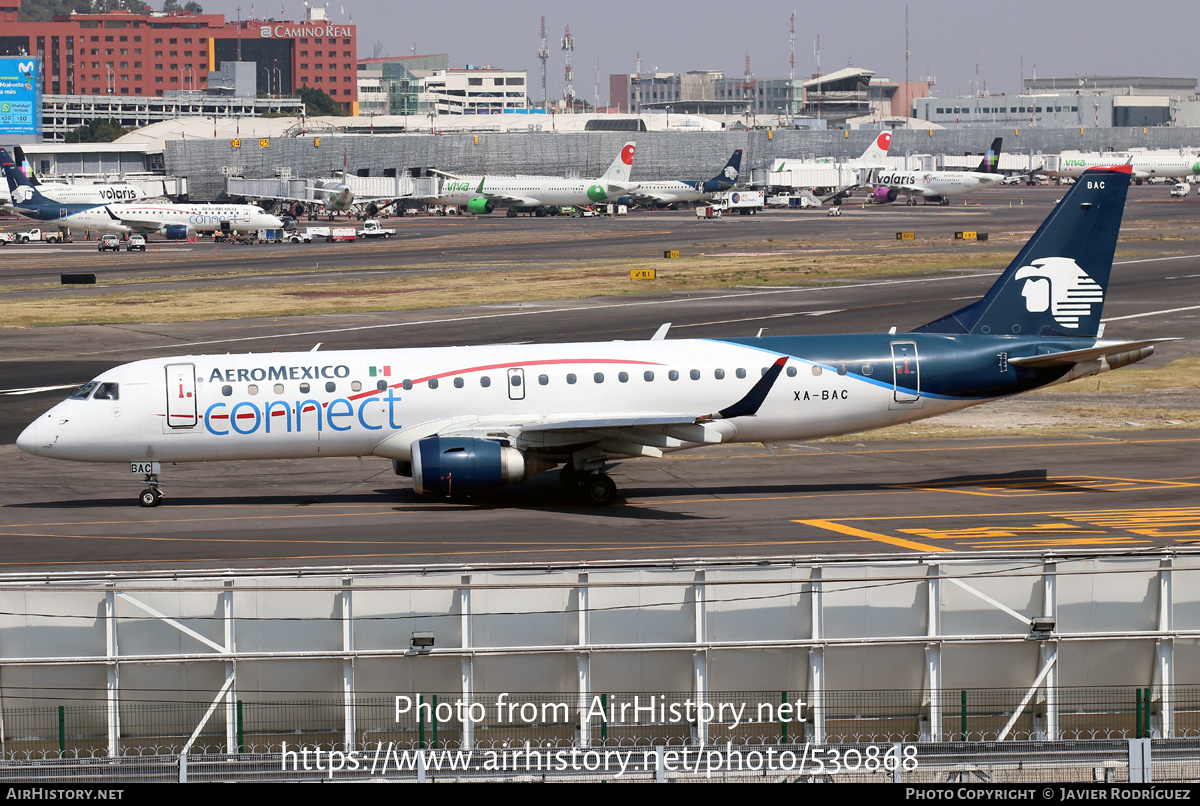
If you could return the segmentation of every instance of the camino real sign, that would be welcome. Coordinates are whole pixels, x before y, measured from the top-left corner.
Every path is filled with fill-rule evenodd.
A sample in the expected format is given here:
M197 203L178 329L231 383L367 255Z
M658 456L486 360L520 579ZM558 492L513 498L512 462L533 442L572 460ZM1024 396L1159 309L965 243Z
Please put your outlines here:
M41 96L41 66L37 58L25 57L0 57L0 135L40 135L42 131Z
M308 23L297 25L288 25L260 26L260 37L265 39L274 38L323 37L350 37L353 26L337 26L330 24L323 25Z

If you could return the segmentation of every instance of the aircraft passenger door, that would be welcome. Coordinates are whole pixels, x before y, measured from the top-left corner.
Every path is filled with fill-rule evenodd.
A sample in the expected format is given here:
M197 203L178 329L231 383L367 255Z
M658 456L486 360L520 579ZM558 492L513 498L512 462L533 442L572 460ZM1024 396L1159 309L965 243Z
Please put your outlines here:
M524 370L521 368L509 368L507 372L508 390L508 395L510 400L525 400L525 383Z
M894 376L894 386L893 403L908 406L918 404L920 400L920 386L919 363L917 349L915 342L893 342L891 346Z
M166 366L166 406L167 412L165 432L175 431L193 428L198 423L196 394L195 365L190 364L172 364Z

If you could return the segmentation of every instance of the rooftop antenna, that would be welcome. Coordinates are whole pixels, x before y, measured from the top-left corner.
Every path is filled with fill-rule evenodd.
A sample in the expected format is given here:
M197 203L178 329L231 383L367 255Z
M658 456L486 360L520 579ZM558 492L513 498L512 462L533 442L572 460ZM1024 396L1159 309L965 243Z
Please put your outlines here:
M600 63L597 59L595 76L594 99L593 113L594 112L598 111L599 107L600 80Z
M565 27L565 34L561 41L561 48L564 53L565 61L565 66L564 77L566 84L564 91L564 99L568 107L568 111L573 111L574 105L575 92L573 86L573 69L571 65L571 53L574 48L574 41L569 29L569 23Z
M906 92L908 92L907 85L909 82L909 62L911 54L909 47L909 8L907 3L905 9L905 76Z
M794 67L795 59L795 13L793 12L790 18L789 61L789 92L788 113L789 119L794 113L794 87L795 71Z
M546 25L544 14L541 18L541 32L540 47L537 54L538 59L541 61L541 85L543 97L543 109L546 109L548 105L547 86L547 64L549 56L546 41Z
M636 63L635 70L636 76L635 80L637 105L636 114L640 114L641 110L641 87L640 87L642 67L641 68L640 51L636 51Z

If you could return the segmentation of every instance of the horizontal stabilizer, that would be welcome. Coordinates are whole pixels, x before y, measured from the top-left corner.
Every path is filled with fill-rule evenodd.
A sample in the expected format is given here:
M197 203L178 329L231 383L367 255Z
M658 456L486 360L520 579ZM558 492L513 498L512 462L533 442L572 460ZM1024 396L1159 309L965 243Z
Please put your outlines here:
M1012 365L1034 367L1073 365L1081 362L1148 348L1152 351L1155 344L1179 340L1175 338L1160 338L1138 341L1110 341L1098 343L1093 347L1032 356L1009 358L1008 363Z

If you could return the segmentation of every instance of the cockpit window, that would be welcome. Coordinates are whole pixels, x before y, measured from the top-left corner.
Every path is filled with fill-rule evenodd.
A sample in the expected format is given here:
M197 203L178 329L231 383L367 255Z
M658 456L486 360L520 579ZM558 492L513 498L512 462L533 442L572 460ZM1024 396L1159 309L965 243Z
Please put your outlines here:
M118 383L101 383L93 395L92 400L118 400L119 396Z
M100 383L93 381L87 383L82 386L67 399L75 400L86 400Z

